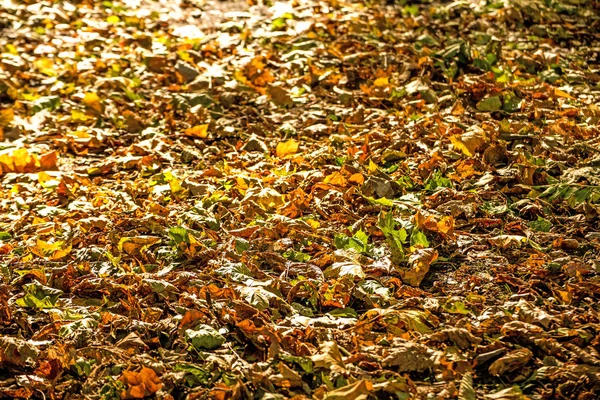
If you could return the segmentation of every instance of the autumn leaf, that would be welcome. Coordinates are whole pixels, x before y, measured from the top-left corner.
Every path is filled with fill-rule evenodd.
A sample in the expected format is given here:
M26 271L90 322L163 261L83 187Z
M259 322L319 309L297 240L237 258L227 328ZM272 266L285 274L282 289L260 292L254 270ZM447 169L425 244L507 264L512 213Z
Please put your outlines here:
M463 152L466 156L470 157L474 155L476 151L480 149L487 141L485 134L481 130L477 130L473 129L464 133L460 135L454 135L450 137L450 141L455 148Z
M145 367L142 367L140 371L123 371L118 380L124 384L126 388L120 395L122 399L142 399L155 393L163 386L161 380L153 369Z
M429 248L427 249L416 249L408 258L409 268L399 268L400 276L401 274L402 281L412 286L419 286L422 281L429 270L430 266L438 257L438 252L434 249Z
M0 112L0 128L6 127L7 126L13 121L14 117L14 110L11 108L3 108Z
M101 114L103 111L103 106L100 98L98 94L94 92L86 92L82 100L82 103L89 109L93 111L97 114Z
M319 352L311 357L311 359L314 364L315 368L319 368L330 369L333 371L341 371L345 369L345 365L342 358L339 348L336 342L331 341L329 342L323 342L319 349Z
M143 236L129 237L124 237L120 239L118 246L120 250L132 255L139 254L147 248L161 241L160 237L141 235Z
M293 139L289 139L288 141L278 143L277 147L276 148L276 153L277 157L281 158L285 158L287 156L297 153L299 147L299 143Z
M373 385L371 381L365 380L359 380L354 383L347 385L332 391L326 393L323 399L328 400L366 400L373 391Z
M191 137L204 139L208 137L208 124L203 124L201 125L197 125L189 128L185 130L185 135Z
M289 94L284 88L277 86L269 86L268 93L272 100L277 106L284 107L290 107L294 104L293 100Z
M36 242L36 245L30 248L31 252L39 256L48 260L58 260L63 258L70 254L72 248L70 243L67 243L63 241L57 241L52 243L44 241L38 238Z

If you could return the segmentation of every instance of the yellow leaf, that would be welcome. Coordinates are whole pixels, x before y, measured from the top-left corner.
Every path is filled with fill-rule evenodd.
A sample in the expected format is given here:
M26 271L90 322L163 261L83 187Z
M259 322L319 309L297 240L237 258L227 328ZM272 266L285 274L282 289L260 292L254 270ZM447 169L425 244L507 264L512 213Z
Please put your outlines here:
M347 185L347 181L341 173L336 171L324 178L324 183L328 184L333 185L344 187Z
M119 244L119 250L123 251L131 255L135 255L139 253L149 247L159 242L162 239L159 237L142 235L135 237L124 237L120 239Z
M90 109L98 113L102 113L102 107L101 100L97 93L93 92L87 92L82 100L83 104Z
M208 135L208 124L204 124L202 125L197 125L189 128L185 130L185 135L192 137L202 138L203 139L207 137Z
M36 160L35 156L29 154L27 150L23 148L21 148L14 151L12 155L14 166L16 172L33 172L36 168Z
M316 229L320 227L320 223L316 220L311 218L304 221L306 222L314 229Z
M486 139L483 135L478 132L466 132L461 135L454 135L450 137L450 141L455 148L463 152L465 155L470 157L474 155L474 153L486 143Z
M244 192L249 188L248 184L244 178L240 176L239 175L236 179L237 187L240 191Z
M38 173L38 181L42 187L46 188L50 188L58 186L60 183L60 181L54 177L43 171Z
M33 62L35 68L41 73L48 76L52 77L57 75L56 71L54 69L54 61L48 58L43 57L38 59Z
M0 112L0 128L8 126L12 121L14 117L14 110L11 108L5 108L7 109L2 109Z
M37 238L36 246L31 247L30 249L32 253L46 259L51 261L58 260L66 256L70 253L72 248L71 244L67 244L63 241L59 241L52 243L47 242Z
M374 86L377 87L381 87L388 86L389 84L389 78L387 77L383 77L376 79L374 82Z
M255 202L263 209L266 210L270 210L275 209L284 205L285 203L283 195L282 195L274 189L270 188L264 188L257 193Z
M561 90L557 88L555 88L554 91L554 95L558 97L562 97L567 98L572 100L576 100L576 98L566 92Z
M367 168L370 173L374 173L378 168L376 164L371 160L369 160L369 163L368 168Z
M279 143L276 148L276 153L277 157L282 158L297 153L299 147L299 143L293 139L287 140L289 141Z
M116 24L120 22L120 18L119 17L115 15L111 15L106 19L107 23L112 24Z

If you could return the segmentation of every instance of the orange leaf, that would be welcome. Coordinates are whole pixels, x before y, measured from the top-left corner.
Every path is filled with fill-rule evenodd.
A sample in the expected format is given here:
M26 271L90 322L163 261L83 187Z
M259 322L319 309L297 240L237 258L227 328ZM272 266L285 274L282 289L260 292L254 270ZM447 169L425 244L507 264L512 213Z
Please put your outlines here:
M145 397L150 396L158 391L162 386L161 380L153 369L145 367L143 367L139 372L131 371L125 371L124 370L119 380L125 384L126 390L121 393L121 399L141 399Z
M202 138L203 139L207 137L208 135L208 124L204 124L202 125L197 125L189 128L185 130L185 135L192 137Z
M0 110L0 128L8 126L12 121L14 117L14 112L12 108L8 108Z

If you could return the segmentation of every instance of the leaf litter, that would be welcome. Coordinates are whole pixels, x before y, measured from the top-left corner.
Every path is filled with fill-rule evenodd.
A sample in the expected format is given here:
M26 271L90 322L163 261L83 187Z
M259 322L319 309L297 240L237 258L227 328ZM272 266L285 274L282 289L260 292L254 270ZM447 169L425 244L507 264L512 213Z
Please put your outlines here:
M349 399L386 398L496 399L563 398L595 399L600 396L599 274L600 130L600 9L597 2L524 0L471 2L231 1L134 1L5 1L0 9L0 208L0 394L1 398L194 399L284 398Z

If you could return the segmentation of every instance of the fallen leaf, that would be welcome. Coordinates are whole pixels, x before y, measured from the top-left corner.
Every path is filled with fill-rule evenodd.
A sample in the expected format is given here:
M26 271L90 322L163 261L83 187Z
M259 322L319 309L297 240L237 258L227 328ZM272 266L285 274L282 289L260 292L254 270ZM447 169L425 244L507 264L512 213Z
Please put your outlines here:
M163 386L161 380L153 369L144 367L139 372L124 370L119 378L119 381L123 382L126 388L121 394L121 399L142 399L155 393Z
M276 153L277 157L282 158L297 153L299 148L299 143L293 139L289 139L288 141L278 143L277 147L276 148Z
M209 124L204 124L200 125L197 125L189 128L185 130L185 135L191 137L204 139L208 137L208 130Z
M353 383L331 391L326 393L323 399L328 400L366 400L373 391L373 384L368 380L361 379Z
M83 104L87 107L95 112L95 113L100 114L102 113L103 109L102 103L100 98L97 93L93 92L86 92L82 100Z

